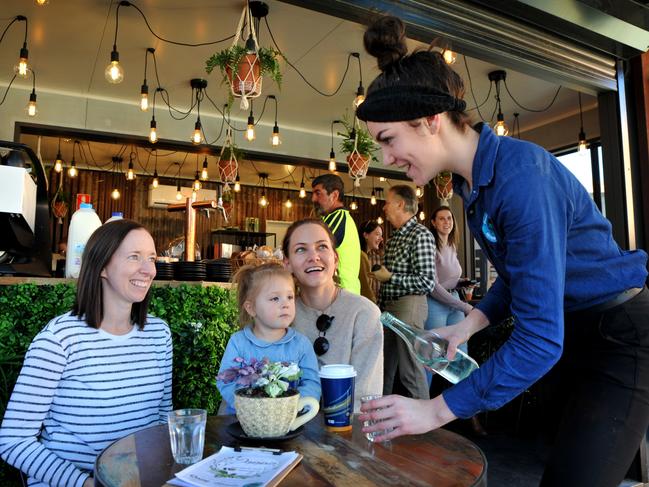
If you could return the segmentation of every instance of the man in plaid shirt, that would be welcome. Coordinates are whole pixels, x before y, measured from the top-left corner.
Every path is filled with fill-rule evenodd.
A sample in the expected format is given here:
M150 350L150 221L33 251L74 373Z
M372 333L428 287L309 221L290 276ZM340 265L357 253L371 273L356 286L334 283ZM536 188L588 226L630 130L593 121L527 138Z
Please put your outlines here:
M385 248L384 265L373 274L382 283L379 302L380 307L410 325L423 329L428 310L426 296L435 286L435 255L436 249L433 235L427 228L417 222L416 216L418 204L415 192L409 185L396 185L389 189L383 209L387 219L395 229ZM429 399L429 390L423 366L410 351L404 341L389 329L384 329L384 387L383 394L391 394L397 369L401 382L411 397L418 399Z

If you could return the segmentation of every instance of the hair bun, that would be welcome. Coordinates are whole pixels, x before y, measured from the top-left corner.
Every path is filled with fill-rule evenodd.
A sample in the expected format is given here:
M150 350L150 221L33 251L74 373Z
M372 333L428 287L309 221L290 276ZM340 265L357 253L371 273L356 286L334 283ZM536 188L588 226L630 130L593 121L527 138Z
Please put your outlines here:
M377 58L378 67L383 72L388 66L404 57L408 51L405 38L405 26L399 18L392 16L384 16L373 22L368 28L364 35L364 45L367 52L371 55Z

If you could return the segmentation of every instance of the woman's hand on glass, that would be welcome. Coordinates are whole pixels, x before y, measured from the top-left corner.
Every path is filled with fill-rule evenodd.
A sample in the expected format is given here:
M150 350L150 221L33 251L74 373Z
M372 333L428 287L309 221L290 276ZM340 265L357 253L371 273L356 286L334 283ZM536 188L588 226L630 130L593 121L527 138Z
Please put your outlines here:
M441 395L431 400L418 400L396 395L390 395L362 404L361 409L360 421L371 421L375 423L370 426L363 427L362 432L367 433L382 431L388 432L374 437L374 441L379 442L386 441L404 435L421 434L440 427L456 418L446 404Z

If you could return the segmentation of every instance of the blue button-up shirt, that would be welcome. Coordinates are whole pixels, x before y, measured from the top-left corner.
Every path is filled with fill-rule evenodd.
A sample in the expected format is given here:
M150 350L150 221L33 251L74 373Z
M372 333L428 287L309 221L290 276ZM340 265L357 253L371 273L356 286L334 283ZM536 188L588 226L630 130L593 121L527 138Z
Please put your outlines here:
M467 418L481 410L498 408L519 394L547 372L562 355L564 311L576 311L606 302L628 288L643 286L647 276L645 251L622 251L613 239L610 224L601 214L582 185L554 156L536 145L510 137L499 137L485 124L477 126L480 138L472 169L473 186L470 191L464 179L454 175L454 189L463 199L470 230L498 272L497 280L477 307L487 316L491 324L498 323L510 314L514 317L514 330L507 342L477 371L460 383L444 392L444 399L457 417Z

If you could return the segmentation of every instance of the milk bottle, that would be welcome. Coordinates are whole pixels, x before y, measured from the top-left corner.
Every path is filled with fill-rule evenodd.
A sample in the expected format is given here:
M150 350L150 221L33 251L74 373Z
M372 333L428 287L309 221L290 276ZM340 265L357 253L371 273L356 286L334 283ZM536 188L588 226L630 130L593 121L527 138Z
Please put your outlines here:
M79 209L72 216L69 228L67 245L66 269L65 274L66 278L78 278L81 265L82 255L88 240L93 232L102 225L101 221L90 203L81 203Z

